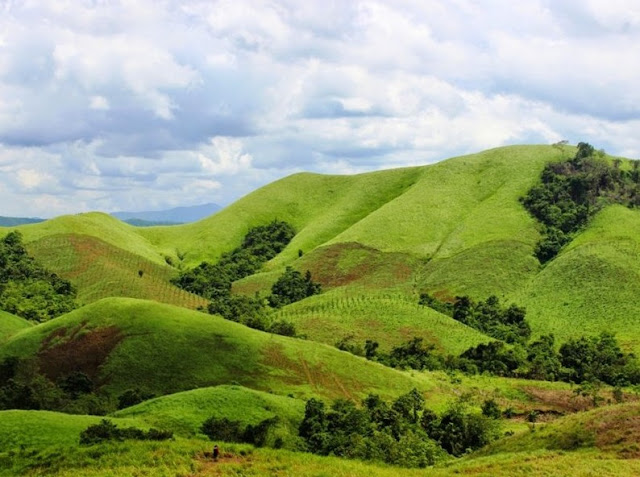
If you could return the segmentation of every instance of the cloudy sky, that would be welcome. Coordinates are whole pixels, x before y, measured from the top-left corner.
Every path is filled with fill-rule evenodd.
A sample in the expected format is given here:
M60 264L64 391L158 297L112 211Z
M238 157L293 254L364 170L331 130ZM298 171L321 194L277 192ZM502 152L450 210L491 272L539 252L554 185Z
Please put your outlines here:
M610 153L640 158L640 3L636 0L383 0L166 1L156 0L0 0L0 215L49 216L92 210L146 210L213 202L227 204L259 186L294 172L350 173L434 162L445 158L507 144L585 140Z

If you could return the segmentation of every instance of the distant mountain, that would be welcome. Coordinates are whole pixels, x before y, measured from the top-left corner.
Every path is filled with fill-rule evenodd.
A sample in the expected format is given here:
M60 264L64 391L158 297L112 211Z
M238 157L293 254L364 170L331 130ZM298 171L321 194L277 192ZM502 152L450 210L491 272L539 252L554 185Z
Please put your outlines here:
M167 210L153 211L127 212L115 212L110 214L119 219L138 226L159 225L177 224L194 222L209 216L221 209L221 206L211 203L187 207L179 207Z
M10 227L27 224L43 222L47 219L37 218L13 217L8 217L0 216L0 226L5 227Z

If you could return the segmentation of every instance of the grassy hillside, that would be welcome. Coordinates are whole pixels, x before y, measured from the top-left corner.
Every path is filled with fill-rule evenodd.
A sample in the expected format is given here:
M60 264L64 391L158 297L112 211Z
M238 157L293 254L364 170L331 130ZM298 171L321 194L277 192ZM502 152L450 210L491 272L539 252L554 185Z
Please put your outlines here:
M25 329L29 328L33 325L29 321L9 313L0 310L0 343L7 340L10 337L19 331Z
M41 411L8 410L10 411L0 411L0 450L7 451L24 446L30 448L46 448L50 446L70 446L78 444L80 433L90 425L98 424L103 418L99 416L70 415L56 412ZM114 419L110 418L119 427L128 427L132 426L144 428L148 427L141 421L134 419L118 418Z
M204 420L212 416L238 421L245 425L255 425L264 420L277 416L287 423L293 434L297 434L297 428L304 415L305 401L245 388L241 386L222 385L220 386L197 389L169 395L153 399L117 412L116 417L137 418L156 428L169 429L182 436L190 436L201 435L200 428Z
M345 397L361 397L370 392L391 396L406 392L415 386L427 390L435 386L435 381L427 376L412 377L407 374L358 358L325 345L260 332L214 316L148 301L119 298L100 300L57 319L21 332L0 347L0 355L38 356L41 368L53 379L75 370L83 371L102 386L105 391L116 395L129 388L141 387L158 395L213 385L235 383L255 389L299 396L321 395L328 398Z
M253 192L211 217L195 223L176 227L156 227L139 231L163 252L172 253L178 248L186 253L185 263L193 265L205 259L214 259L222 252L237 246L250 227L267 223L275 219L286 221L295 227L297 235L280 257L275 260L276 264L286 263L297 257L298 250L309 251L323 244L404 192L413 185L422 172L422 168L407 168L349 176L333 176L305 173L293 175L272 183Z
M25 243L33 242L44 237L69 234L80 235L86 235L99 238L113 246L125 249L158 264L164 264L164 258L152 247L150 243L138 234L138 229L122 222L107 214L94 212L81 214L62 216L40 223L20 226L11 229L5 228L6 232L13 229L19 230L23 234ZM0 228L1 235L4 229Z
M529 319L536 333L553 333L562 341L579 334L595 334L604 331L613 331L626 346L635 351L640 350L640 239L637 232L640 227L640 213L621 206L609 206L597 214L593 221L556 259L551 262L525 287L512 297L527 307Z
M28 250L47 268L73 283L78 290L78 302L83 305L106 297L118 296L153 300L178 306L195 309L201 306L206 306L207 301L196 295L184 291L172 285L169 281L178 272L166 264L160 264L108 243L99 238L87 235L71 234L47 236L29 243Z
M392 347L408 341L415 336L424 338L425 342L434 344L439 351L444 353L459 354L470 347L489 340L485 335L429 308L417 304L417 297L411 298L401 294L397 294L358 289L337 289L288 306L278 313L278 317L294 323L298 332L305 334L311 339L332 345L346 336L353 336L353 342L363 346L367 339L378 341L381 350L388 352Z

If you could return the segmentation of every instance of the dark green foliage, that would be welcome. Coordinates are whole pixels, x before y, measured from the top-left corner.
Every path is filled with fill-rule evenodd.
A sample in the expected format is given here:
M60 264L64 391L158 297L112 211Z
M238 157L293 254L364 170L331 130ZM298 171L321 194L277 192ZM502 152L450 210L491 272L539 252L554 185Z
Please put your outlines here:
M469 451L481 448L498 437L498 428L495 420L483 415L467 411L464 401L456 401L435 423L429 423L432 430L429 436L435 440L451 455L460 456Z
M45 321L75 309L75 301L76 291L71 283L44 269L28 254L22 243L22 235L15 231L6 235L0 242L0 309L4 310L30 320L39 321Z
M427 293L420 293L419 304L423 306L427 306L435 310L448 316L452 316L453 312L453 304L441 301Z
M603 159L603 154L595 150L590 144L581 142L573 159L547 165L541 174L541 183L533 187L521 201L525 207L544 227L542 237L535 250L535 254L541 263L546 263L557 255L563 246L571 240L574 234L587 224L590 218L604 205L611 203L618 203L633 207L640 205L640 173L635 163L632 171L622 171L619 167L619 161L610 164Z
M483 402L482 408L481 406L483 415L492 419L498 419L503 415L498 405L494 399L488 399Z
M218 262L214 265L204 261L194 269L184 271L173 282L178 286L186 290L212 300L218 299L219 297L229 295L232 282L253 274L267 261L272 259L285 248L295 234L294 229L285 222L273 220L270 224L251 228L248 232L240 246L228 253L222 255Z
M284 336L294 337L297 334L295 326L293 323L283 320L277 320L272 322L269 326L267 330L268 332Z
M423 338L415 337L407 343L401 344L393 348L388 356L379 356L378 361L382 362L392 367L401 368L410 368L420 370L426 369L431 370L443 369L442 357L435 352L435 347L433 344L423 345Z
M128 389L118 397L118 409L123 409L140 403L147 400L151 399L156 396L152 393L146 392L138 388L133 389Z
M492 337L502 340L508 343L525 343L531 335L531 328L525 318L526 310L512 303L508 308L503 308L496 296L491 296L484 301L474 302L468 296L457 297L453 307L453 318Z
M270 305L275 308L279 308L288 304L296 302L313 295L321 292L321 285L313 281L310 273L308 270L304 277L299 271L295 270L291 267L287 267L283 275L272 285L271 294L268 299Z
M249 425L243 428L241 422L237 421L233 421L226 418L211 417L204 422L201 427L201 431L212 441L237 442L249 443L261 447L269 445L275 448L281 448L283 443L282 439L277 437L270 439L274 431L279 427L284 425L283 421L277 416L263 420L255 425Z
M193 269L184 271L173 281L177 286L211 300L207 310L211 314L217 314L228 320L239 322L252 328L288 336L296 336L295 328L291 323L280 321L272 323L264 300L258 296L252 297L231 294L231 287L233 282L257 272L264 263L273 258L285 248L296 233L286 222L274 221L267 225L251 228L240 246L228 253L222 255L219 261L215 264L203 262Z
M94 385L91 379L84 373L77 371L58 380L58 387L68 394L72 399L76 399L83 394L88 394L92 392L94 388Z
M561 365L565 368L565 379L579 383L599 381L615 386L622 385L636 384L640 383L640 367L635 356L631 354L625 353L621 350L613 334L604 331L599 337L584 337L577 339L573 339L561 346L559 352Z
M354 343L353 338L354 340L354 334L349 334L344 337L339 341L335 345L336 348L341 350L346 351L357 356L364 356L365 352L361 345Z
M132 427L126 428L119 428L109 420L104 419L98 424L90 426L80 434L80 444L87 445L91 445L113 440L120 441L128 439L143 440L151 440L156 441L172 439L173 433L169 431L158 430L153 428L146 432L140 429Z
M526 355L523 349L518 347L509 348L502 341L493 341L486 344L479 344L478 346L470 348L461 354L460 359L472 362L480 372L485 372L499 376L513 376L517 375L517 370L526 364Z
M557 380L561 378L561 369L562 365L559 357L555 350L555 340L553 334L542 336L536 341L530 344L527 348L528 372L527 377L534 379L553 381Z
M406 467L423 467L433 464L445 454L435 441L439 440L455 455L460 455L468 449L474 449L486 444L497 435L497 424L493 420L467 412L462 405L456 404L440 418L432 411L424 408L424 397L415 389L389 404L376 395L367 396L359 409L352 401L336 400L327 411L323 402L314 399L308 400L305 415L298 431L310 451L319 454L380 461Z
M207 436L212 440L218 440L228 442L244 442L244 429L239 421L232 421L226 418L211 417L204 422L201 427L201 432Z

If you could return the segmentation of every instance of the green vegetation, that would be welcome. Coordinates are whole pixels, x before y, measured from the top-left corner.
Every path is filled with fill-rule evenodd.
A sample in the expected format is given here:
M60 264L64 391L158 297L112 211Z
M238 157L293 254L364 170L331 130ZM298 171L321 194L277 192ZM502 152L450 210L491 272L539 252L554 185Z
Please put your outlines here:
M444 450L455 457L484 446L497 438L498 425L496 420L468 410L464 400L457 400L440 416L431 410L424 408L424 397L414 388L409 393L399 396L391 405L375 395L368 395L362 403L362 408L357 408L352 401L338 400L333 402L329 411L325 411L324 402L313 399L307 401L304 418L300 425L299 431L309 450L322 455L333 455L379 461L406 467L423 467L434 464L445 457Z
M603 406L635 399L632 386L640 382L639 366L630 351L640 351L637 317L640 297L640 216L636 213L638 168L633 162L608 158L582 143L578 147L520 146L497 149L428 166L341 177L301 173L270 184L201 222L170 227L134 228L101 214L82 214L19 227L26 251L44 268L74 285L81 308L38 324L0 312L0 405L11 408L28 407L29 411L0 411L0 475L228 475L396 475L398 470L384 465L433 466L429 474L531 475L578 474L621 475L638 473L634 405ZM174 433L176 439L161 443L129 439L78 446L80 432L94 425L106 435L119 435L114 429L138 428L130 437L145 436L150 427ZM305 402L328 403L305 423ZM206 454L212 447L206 433L221 447L221 458L214 464ZM374 459L376 465L335 459L331 455ZM508 435L494 442L498 417ZM70 413L104 414L114 425L100 424L101 418ZM595 413L561 416L601 405ZM305 447L327 456L293 452ZM64 410L65 414L48 414L36 409ZM185 309L204 309L228 319Z
M169 431L163 431L152 428L147 431L134 427L119 428L111 421L107 419L103 419L100 423L91 425L81 432L80 437L80 444L87 445L92 445L102 443L108 441L120 441L129 439L159 441L170 439L173 437L173 433Z
M46 270L27 254L22 242L22 235L18 232L10 232L0 242L0 309L33 321L45 321L65 313L75 308L75 301L76 291L69 282Z
M521 201L532 215L544 225L544 237L536 246L535 254L541 263L546 263L557 255L561 248L569 242L577 231L584 227L589 220L606 204L617 203L633 207L640 205L640 163L634 162L631 171L621 170L621 160L615 160L611 165L605 160L603 152L596 152L591 144L581 142L573 159L563 162L547 164L541 176L542 183L532 188Z

